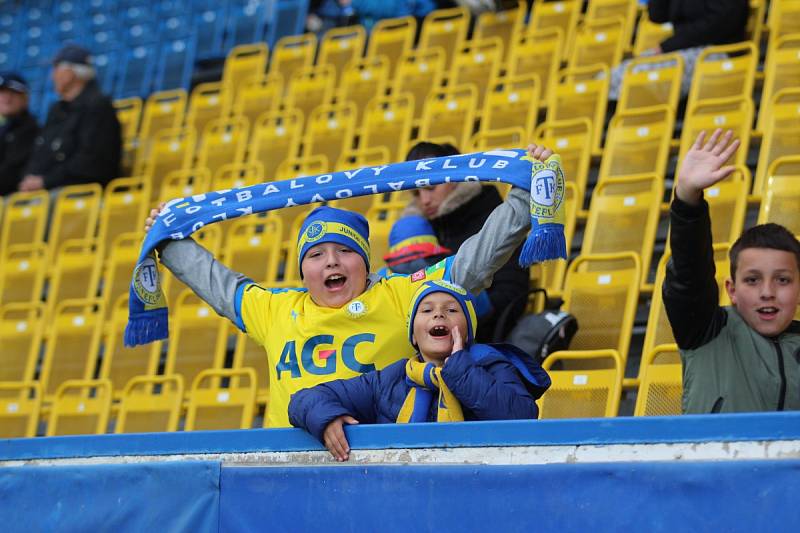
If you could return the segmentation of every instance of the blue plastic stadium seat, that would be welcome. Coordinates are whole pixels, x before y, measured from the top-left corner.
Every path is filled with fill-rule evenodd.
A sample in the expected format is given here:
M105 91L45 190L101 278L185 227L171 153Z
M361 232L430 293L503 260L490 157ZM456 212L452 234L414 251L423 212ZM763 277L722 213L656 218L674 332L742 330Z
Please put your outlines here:
M95 33L102 31L114 31L118 26L117 19L113 14L101 13L94 13L89 20L91 31Z
M110 29L96 32L86 39L89 44L87 48L93 53L103 53L117 48L120 44L120 39L117 38L117 31Z
M14 12L0 12L0 31L8 31L13 30L17 27L18 19Z
M186 38L164 43L161 48L155 82L155 91L179 88L189 89L195 62L196 48L194 38Z
M93 64L96 70L96 78L102 90L106 94L112 94L114 90L115 75L120 63L118 59L118 52L112 50L92 54L93 60Z
M149 8L143 5L134 5L126 8L122 15L122 22L126 25L144 24L152 21L156 19L156 15L155 10Z
M270 5L271 11L268 15L268 29L266 39L271 49L276 44L279 39L285 36L302 34L304 29L308 11L308 0L273 0Z
M206 10L195 15L194 26L194 33L197 39L197 53L198 59L204 59L221 56L226 17L226 11L224 7L214 9Z
M179 14L166 17L160 22L159 29L159 40L163 42L190 37L192 31L191 18L185 14Z
M74 41L81 42L85 40L88 33L84 20L76 17L75 19L64 19L56 23L58 40L62 42Z
M242 7L236 8L229 14L224 47L226 51L240 44L247 44L265 41L267 10L265 4L252 2Z
M85 2L78 0L67 0L55 2L53 11L53 15L56 20L74 20L84 17L88 7Z
M174 16L178 16L188 14L191 8L190 2L187 0L161 0L157 8L157 12L160 18Z
M125 43L129 46L133 47L152 43L157 40L157 23L154 21L144 21L142 22L133 24L127 27L125 31Z
M128 51L123 56L117 79L115 84L114 97L116 99L131 97L135 96L144 97L150 93L155 69L157 62L157 51L155 43L136 47Z
M117 0L87 0L87 4L88 12L92 14L96 14L101 13L106 14L113 15L117 8L118 3Z

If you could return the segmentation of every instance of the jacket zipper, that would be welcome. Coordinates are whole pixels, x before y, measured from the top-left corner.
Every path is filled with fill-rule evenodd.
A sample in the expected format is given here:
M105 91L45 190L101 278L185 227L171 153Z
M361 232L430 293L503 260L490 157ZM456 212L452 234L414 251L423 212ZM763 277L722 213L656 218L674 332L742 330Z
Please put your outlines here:
M777 352L779 370L781 382L778 406L777 411L783 411L784 409L786 397L786 380L783 354L779 342L776 340L772 340Z

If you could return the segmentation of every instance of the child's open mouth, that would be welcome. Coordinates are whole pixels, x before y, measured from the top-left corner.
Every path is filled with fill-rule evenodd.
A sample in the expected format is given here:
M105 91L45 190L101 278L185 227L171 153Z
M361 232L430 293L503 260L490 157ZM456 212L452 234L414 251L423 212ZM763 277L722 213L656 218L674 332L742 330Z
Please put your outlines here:
M346 276L338 274L332 274L325 279L324 284L328 289L336 289L341 288L345 284L347 280Z
M762 319L770 320L774 318L778 313L778 308L769 306L757 309L757 312Z
M433 337L441 338L442 337L449 337L450 333L449 328L442 325L438 325L433 327L429 330L429 334Z

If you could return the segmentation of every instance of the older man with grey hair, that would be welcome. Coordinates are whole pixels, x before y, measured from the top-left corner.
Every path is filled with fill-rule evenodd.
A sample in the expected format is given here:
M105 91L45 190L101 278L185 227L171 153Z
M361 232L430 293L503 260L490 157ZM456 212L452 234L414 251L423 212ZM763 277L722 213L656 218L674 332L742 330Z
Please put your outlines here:
M26 191L55 188L74 184L96 182L104 184L119 175L122 145L120 125L110 98L102 94L96 80L89 52L80 46L71 44L63 47L56 55L53 61L52 79L60 100L50 107L42 133L36 138L33 153L26 168L25 175L19 186L19 190Z

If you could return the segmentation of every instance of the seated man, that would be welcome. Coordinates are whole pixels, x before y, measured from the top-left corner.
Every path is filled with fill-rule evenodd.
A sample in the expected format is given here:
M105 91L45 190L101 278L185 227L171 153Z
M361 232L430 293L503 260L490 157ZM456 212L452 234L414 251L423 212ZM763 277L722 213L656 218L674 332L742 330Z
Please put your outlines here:
M50 107L43 130L36 139L34 150L25 171L25 176L19 186L19 190L24 191L55 188L74 184L96 182L104 185L110 180L119 176L121 156L121 128L113 106L109 98L102 94L95 78L95 70L91 65L89 51L75 45L67 45L54 57L52 77L56 91L61 99Z
M24 78L15 73L0 73L0 116L3 120L0 124L0 195L7 195L17 191L19 182L22 178L22 171L27 162L32 150L34 140L39 130L37 122L28 109L29 97L29 88Z
M720 139L721 131L717 130L704 146L704 131L700 134L681 165L671 209L671 227L670 242L672 253L663 287L663 297L670 323L681 354L684 380L683 411L689 413L771 411L800 408L800 324L793 319L800 303L800 244L788 230L776 224L758 225L745 231L730 249L730 278L726 282L726 288L733 305L723 308L718 305L718 288L715 276L709 208L703 197L703 190L726 178L733 170L732 166L721 167L735 152L739 144L738 140L730 143L733 134L729 131Z
M298 391L289 403L289 417L293 425L307 430L324 444L338 462L349 459L349 447L342 428L343 424L514 419L535 419L538 415L538 408L535 402L550 386L549 376L533 359L510 345L490 345L474 344L476 318L471 296L464 288L443 281L434 280L421 284L412 299L408 319L408 338L418 353L409 360L400 360L381 370L345 380L336 380Z

